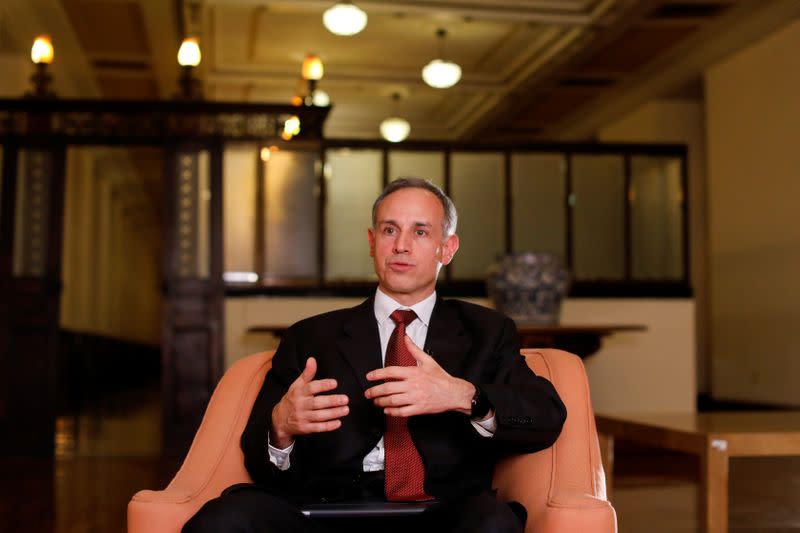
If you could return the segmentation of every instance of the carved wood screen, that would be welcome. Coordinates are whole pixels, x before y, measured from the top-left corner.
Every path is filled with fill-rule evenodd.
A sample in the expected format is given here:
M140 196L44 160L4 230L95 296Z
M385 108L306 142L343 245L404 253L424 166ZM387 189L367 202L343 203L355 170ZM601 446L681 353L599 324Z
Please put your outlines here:
M162 365L164 408L164 446L166 454L178 456L186 452L214 386L223 372L222 195L222 158L225 142L247 140L280 145L284 119L297 114L303 129L293 142L318 144L328 108L187 101L147 102L24 99L0 101L0 143L3 147L3 169L0 214L0 396L0 446L6 454L47 455L53 452L54 409L58 339L65 168L65 152L70 145L152 145L164 148L166 157L164 212L166 221L162 273L163 306Z

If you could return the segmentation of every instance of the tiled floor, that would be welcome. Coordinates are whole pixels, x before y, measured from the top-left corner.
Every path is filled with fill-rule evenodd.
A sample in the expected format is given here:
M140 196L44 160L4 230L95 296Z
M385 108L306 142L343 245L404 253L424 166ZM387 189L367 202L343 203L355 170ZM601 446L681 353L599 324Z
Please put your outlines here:
M91 400L79 413L59 418L56 435L57 457L51 460L0 460L0 532L68 533L104 533L124 531L126 504L132 494L141 488L162 488L179 465L160 459L160 402L157 387L151 386ZM661 454L645 450L626 450L622 444L617 453L617 475L613 500L618 516L620 533L676 533L696 531L698 486L692 477L696 465L690 457ZM732 461L731 468L731 531L742 533L800 532L800 459L772 458L756 460L746 459Z

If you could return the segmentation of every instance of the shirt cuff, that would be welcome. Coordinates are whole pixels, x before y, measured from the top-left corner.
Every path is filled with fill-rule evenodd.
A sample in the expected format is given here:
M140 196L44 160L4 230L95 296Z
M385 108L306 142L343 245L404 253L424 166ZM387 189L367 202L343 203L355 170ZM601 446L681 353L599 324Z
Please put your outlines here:
M485 420L479 421L472 420L470 421L473 426L479 435L483 437L492 437L497 429L497 425L496 416L492 415L491 417Z
M280 470L283 471L287 470L290 466L290 454L294 446L294 442L286 448L282 449L276 448L269 443L269 435L268 438L268 447L270 462Z

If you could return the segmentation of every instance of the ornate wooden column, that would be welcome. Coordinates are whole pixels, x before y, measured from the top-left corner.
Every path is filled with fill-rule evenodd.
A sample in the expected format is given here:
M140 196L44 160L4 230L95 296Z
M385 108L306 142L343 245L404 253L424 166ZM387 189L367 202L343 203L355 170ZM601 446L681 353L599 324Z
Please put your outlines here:
M185 453L198 426L208 400L223 371L223 308L224 288L222 278L222 167L223 146L220 141L205 145L187 144L172 145L167 156L165 208L166 219L164 257L165 265L162 359L162 375L164 406L164 446L166 454L178 456Z
M2 383L0 405L0 449L4 455L51 455L54 447L55 408L57 380L56 367L58 351L63 204L64 200L64 146L57 144L25 144L5 143L4 148L2 203L0 207L0 349L0 379Z

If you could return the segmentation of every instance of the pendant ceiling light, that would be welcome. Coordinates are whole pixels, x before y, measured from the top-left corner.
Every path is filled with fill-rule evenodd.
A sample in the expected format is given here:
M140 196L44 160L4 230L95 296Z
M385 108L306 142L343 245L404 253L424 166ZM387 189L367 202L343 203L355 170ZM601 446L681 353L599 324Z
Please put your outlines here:
M439 43L439 58L433 60L426 65L422 71L422 76L425 83L434 88L449 88L456 84L461 78L461 67L457 64L449 60L443 59L444 55L443 51L446 32L444 29L439 29L436 33Z
M323 15L323 23L328 30L337 35L346 36L354 35L362 31L365 27L367 23L367 14L351 2L343 1L336 4L325 11Z
M410 132L410 125L408 121L398 116L396 109L401 94L395 92L392 96L394 104L393 116L387 118L382 121L380 125L380 132L382 137L389 142L397 143L406 139Z

